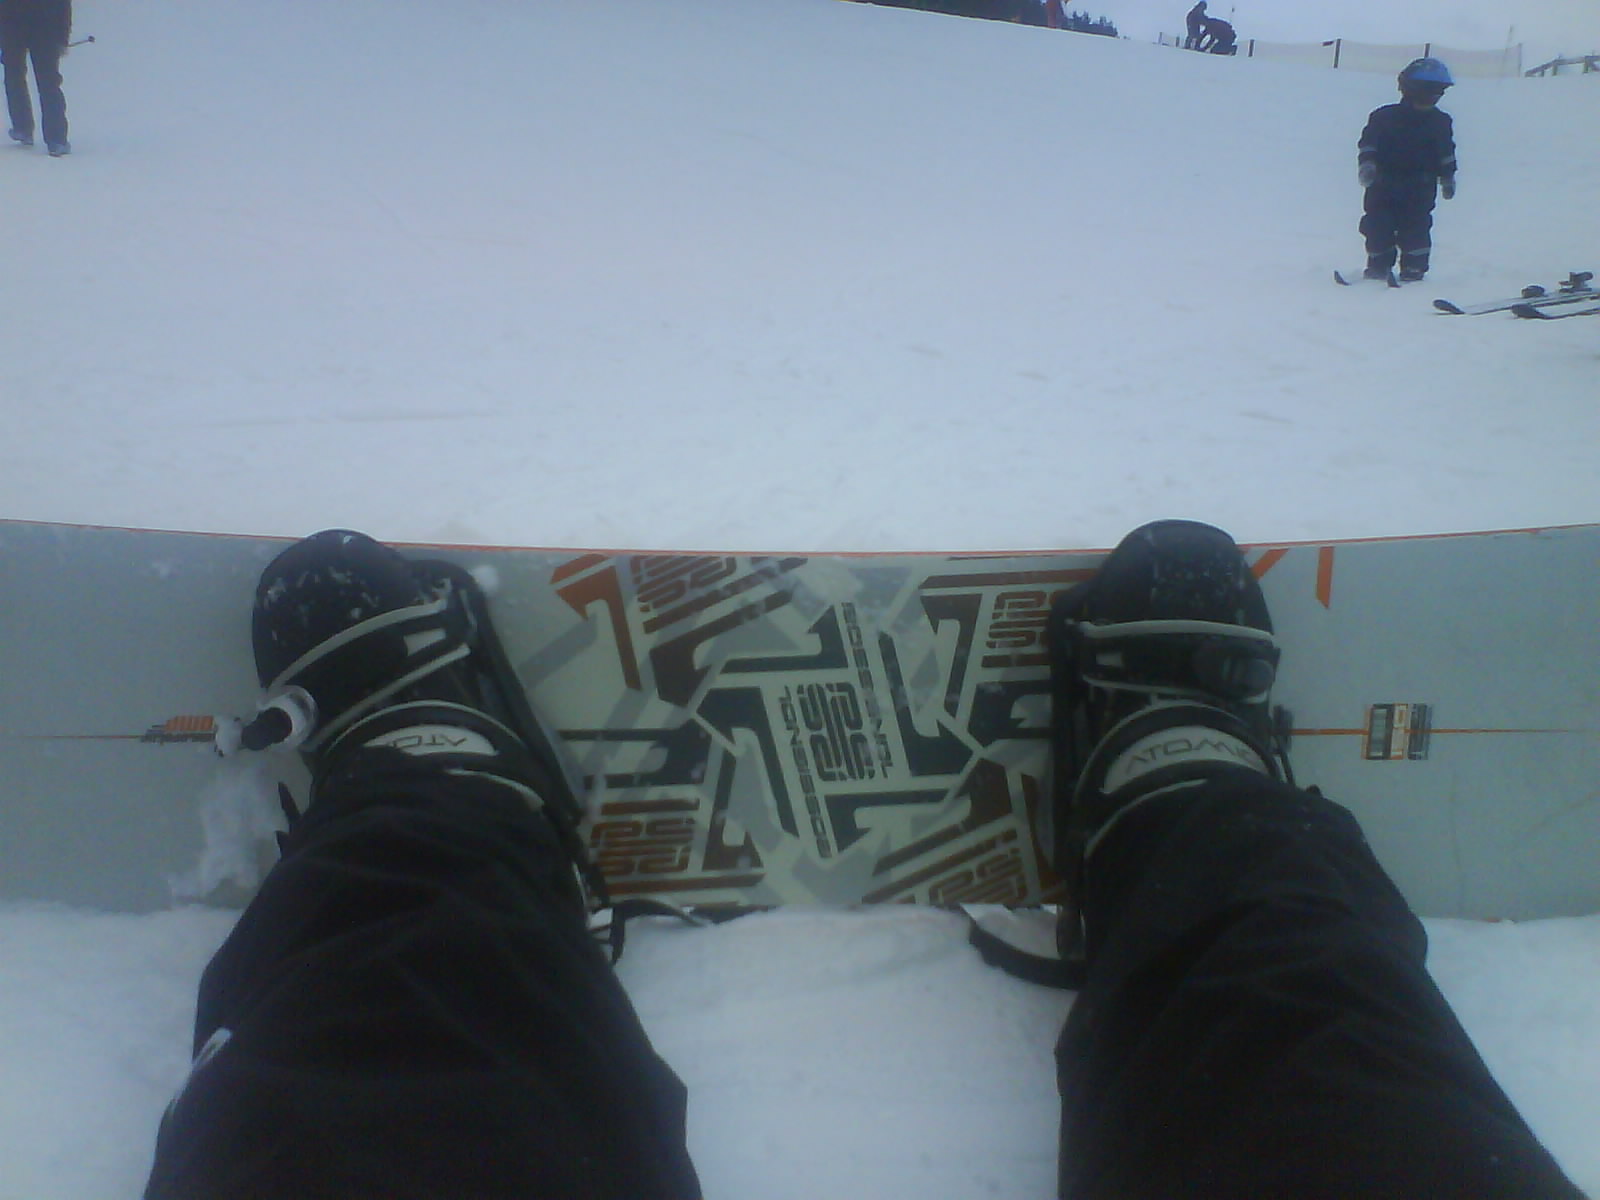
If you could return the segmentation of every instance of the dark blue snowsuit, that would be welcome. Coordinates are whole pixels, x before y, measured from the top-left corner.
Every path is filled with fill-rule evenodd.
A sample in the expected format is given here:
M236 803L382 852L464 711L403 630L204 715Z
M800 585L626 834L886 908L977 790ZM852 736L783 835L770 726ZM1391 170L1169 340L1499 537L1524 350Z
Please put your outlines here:
M1385 273L1394 266L1398 251L1401 273L1419 276L1429 268L1432 217L1439 181L1453 181L1457 168L1451 116L1435 108L1400 102L1378 108L1371 113L1358 144L1358 163L1375 165L1376 181L1366 189L1360 230L1366 242L1368 272Z

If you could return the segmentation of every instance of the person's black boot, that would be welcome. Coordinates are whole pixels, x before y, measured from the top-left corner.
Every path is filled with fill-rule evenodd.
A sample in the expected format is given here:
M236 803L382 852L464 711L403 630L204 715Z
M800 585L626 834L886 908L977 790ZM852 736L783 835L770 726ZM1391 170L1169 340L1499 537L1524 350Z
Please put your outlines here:
M557 736L534 714L494 632L485 595L466 569L441 561L412 561L361 533L330 529L295 543L266 566L258 585L252 617L253 649L264 696L258 714L238 734L243 748L294 747L304 756L312 772L311 806L328 787L385 759L392 766L401 754L419 770L477 777L511 790L544 815L563 842L586 889L604 892L577 830L583 817L580 780L564 766Z
M1070 895L1057 932L1064 958L1081 956L1078 903L1085 859L1110 826L1134 804L1242 768L1290 779L1283 724L1269 701L1279 655L1261 588L1232 539L1219 529L1192 521L1168 520L1145 525L1126 536L1091 579L1059 597L1050 616L1054 801L1042 810L1041 842Z

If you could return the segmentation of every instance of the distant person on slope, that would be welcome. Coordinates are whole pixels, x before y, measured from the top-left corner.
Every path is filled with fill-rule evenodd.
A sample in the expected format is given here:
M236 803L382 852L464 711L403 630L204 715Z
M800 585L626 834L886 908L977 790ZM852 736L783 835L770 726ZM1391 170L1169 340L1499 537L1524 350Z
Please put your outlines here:
M1229 22L1215 18L1208 18L1203 24L1203 32L1198 48L1207 53L1225 55L1235 54L1237 50L1237 36L1234 28Z
M1055 1051L1062 1107L1060 1195L1080 1200L1582 1200L1493 1078L1425 968L1426 934L1346 809L1292 780L1280 718L1269 697L1280 655L1262 589L1228 534L1197 522L1169 519L1130 532L1090 580L1060 595L1049 614L1054 769L1061 784L1040 837L1071 898L1059 917L1058 942L1086 972Z
M1358 228L1365 240L1367 255L1366 278L1385 278L1394 266L1398 252L1401 281L1422 280L1430 265L1432 216L1437 194L1448 200L1455 196L1457 167L1452 119L1436 105L1453 80L1446 65L1436 58L1418 58L1406 66L1397 77L1402 100L1373 110L1358 143L1358 175L1364 194L1364 214Z
M34 113L28 89L28 63L31 58L38 95L42 133L50 156L59 157L70 153L66 107L59 64L69 42L72 20L71 0L0 0L0 52L10 124L9 137L22 146L33 146L35 129Z
M1189 10L1186 16L1187 35L1184 45L1185 49L1198 49L1203 33L1203 28L1206 17L1206 0L1200 0Z

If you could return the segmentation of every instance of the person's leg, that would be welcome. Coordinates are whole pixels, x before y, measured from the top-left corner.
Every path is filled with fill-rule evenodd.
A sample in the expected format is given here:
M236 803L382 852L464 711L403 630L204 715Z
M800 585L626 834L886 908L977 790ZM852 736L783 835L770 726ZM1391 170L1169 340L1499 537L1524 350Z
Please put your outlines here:
M146 1197L268 1197L429 1198L567 1196L693 1200L699 1189L685 1146L685 1091L651 1046L574 899L570 863L542 818L500 788L460 777L417 775L402 761L325 792L291 834L285 854L203 976L194 1045L202 1061L163 1122Z
M592 871L574 825L580 810L555 746L532 712L495 638L486 600L466 572L443 563L412 563L361 535L332 530L294 545L270 564L258 587L252 637L265 697L260 715L237 733L242 747L296 746L313 771L310 805L285 836L282 857L203 976L197 1009L194 1070L161 1125L147 1198L485 1198L544 1196L693 1200L699 1189L685 1146L685 1089L654 1053L587 921Z
M30 49L34 78L39 100L39 116L40 132L47 146L53 149L70 148L68 137L68 125L60 64L62 48L53 46L41 46L35 42Z
M1315 1200L1351 1197L1578 1197L1491 1077L1424 968L1424 933L1345 810L1290 783L1282 720L1269 699L1279 654L1261 587L1226 533L1191 522L1159 522L1130 533L1090 582L1066 594L1052 610L1052 727L1059 783L1045 840L1072 897L1061 925L1063 947L1081 951L1086 980L1056 1050L1062 1099L1061 1194L1071 1200L1140 1200L1161 1197Z
M1399 250L1399 265L1401 278L1410 281L1421 280L1429 269L1431 254L1431 230L1436 199L1436 184L1428 177L1411 189L1397 212L1396 239Z
M1396 227L1391 190L1379 183L1365 189L1363 200L1363 215L1358 228L1364 239L1367 256L1366 274L1369 278L1385 276L1394 266L1397 254Z
M8 110L10 136L18 142L31 143L35 128L33 107L28 88L28 50L27 41L19 18L0 13L0 66L3 70L4 86Z
M1117 823L1088 860L1083 900L1089 961L1088 984L1074 1005L1057 1049L1062 1106L1062 1195L1066 1197L1236 1197L1245 1200L1387 1197L1535 1198L1579 1196L1496 1084L1425 969L1426 936L1345 809L1243 768L1200 787L1152 800Z

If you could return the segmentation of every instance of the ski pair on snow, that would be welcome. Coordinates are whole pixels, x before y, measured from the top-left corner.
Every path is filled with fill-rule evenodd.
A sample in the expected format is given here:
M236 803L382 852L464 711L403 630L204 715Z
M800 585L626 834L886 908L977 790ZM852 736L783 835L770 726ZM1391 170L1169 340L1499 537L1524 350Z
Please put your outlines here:
M1592 287L1593 272L1572 272L1567 279L1559 283L1554 292L1547 292L1543 287L1532 285L1523 289L1521 295L1517 297L1462 306L1445 299L1436 299L1433 306L1441 312L1453 315L1478 315L1492 312L1510 310L1519 316L1529 315L1524 310L1536 312L1541 308L1565 305L1586 300L1600 300L1600 291Z

